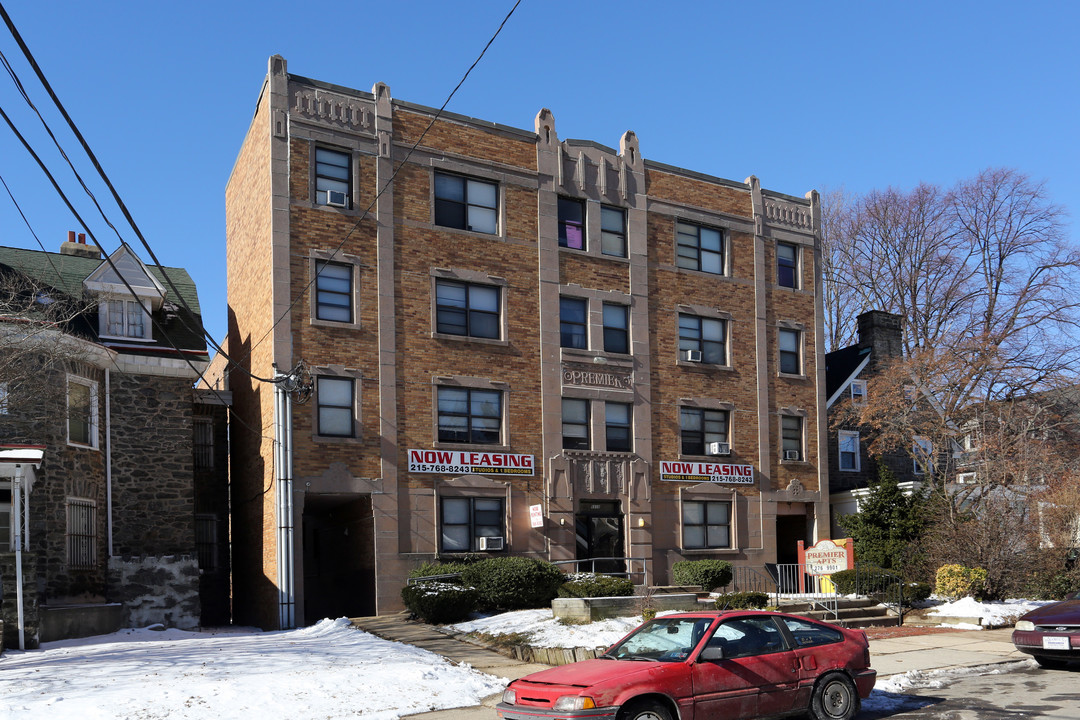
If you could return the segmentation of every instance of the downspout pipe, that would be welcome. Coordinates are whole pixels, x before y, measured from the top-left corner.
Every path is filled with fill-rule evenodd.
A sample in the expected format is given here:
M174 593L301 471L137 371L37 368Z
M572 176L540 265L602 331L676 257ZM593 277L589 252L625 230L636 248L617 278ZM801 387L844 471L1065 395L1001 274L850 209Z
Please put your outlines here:
M106 491L106 530L108 558L112 558L114 554L113 549L113 507L112 484L111 427L111 376L109 368L105 368L105 469Z
M283 387L284 383L275 383L275 461L277 512L277 557L279 600L279 629L290 629L295 627L295 590L293 544L292 469L292 403L290 393Z
M24 473L22 465L16 465L13 480L13 517L15 541L15 574L18 638L19 650L25 650L24 590L23 586L22 553L24 542L23 536L21 507L22 499L22 484Z

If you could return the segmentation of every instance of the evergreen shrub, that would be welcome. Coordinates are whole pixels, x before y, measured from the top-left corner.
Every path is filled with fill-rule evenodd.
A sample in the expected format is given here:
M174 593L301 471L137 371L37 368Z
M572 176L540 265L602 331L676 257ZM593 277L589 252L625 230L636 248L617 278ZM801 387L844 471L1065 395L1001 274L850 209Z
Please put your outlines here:
M566 576L553 564L539 559L513 556L487 558L462 569L462 582L477 589L480 596L480 603L482 608L509 610L544 607L557 595L558 589L564 582Z
M768 604L769 597L765 592L739 592L723 594L717 597L715 607L719 610L760 609L765 608Z
M402 598L406 607L424 622L438 624L457 622L466 619L479 605L479 593L475 588L451 583L434 581L407 585L402 588Z
M672 567L672 575L674 583L678 585L697 585L706 591L725 586L731 582L733 573L731 564L727 561L711 559L703 559L701 560L685 560L674 563Z
M589 573L577 573L568 577L566 582L561 585L558 590L558 597L565 598L584 598L630 596L634 594L634 585L628 578L606 576Z
M971 568L958 564L948 564L940 567L936 574L936 584L935 591L937 595L954 600L969 596L978 600L984 596L987 577L987 570L980 568Z

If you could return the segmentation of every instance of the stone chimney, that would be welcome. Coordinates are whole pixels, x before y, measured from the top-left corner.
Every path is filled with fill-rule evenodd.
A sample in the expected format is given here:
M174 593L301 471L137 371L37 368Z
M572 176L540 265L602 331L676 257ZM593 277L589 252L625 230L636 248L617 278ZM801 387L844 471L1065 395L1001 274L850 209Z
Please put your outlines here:
M69 231L67 240L61 244L60 250L60 254L91 258L96 259L100 259L101 255L97 247L86 243L86 237L85 233L79 233L76 240L76 231Z
M874 310L860 314L857 318L859 348L871 348L871 363L889 358L899 358L903 356L903 348L901 322L901 316L881 311Z

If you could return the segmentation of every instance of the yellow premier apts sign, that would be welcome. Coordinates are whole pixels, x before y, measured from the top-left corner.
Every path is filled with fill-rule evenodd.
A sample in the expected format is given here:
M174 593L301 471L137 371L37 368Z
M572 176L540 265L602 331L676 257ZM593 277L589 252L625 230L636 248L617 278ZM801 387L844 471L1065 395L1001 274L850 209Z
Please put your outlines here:
M464 451L451 451L410 449L408 453L410 473L457 474L484 474L533 476L534 472L534 455Z

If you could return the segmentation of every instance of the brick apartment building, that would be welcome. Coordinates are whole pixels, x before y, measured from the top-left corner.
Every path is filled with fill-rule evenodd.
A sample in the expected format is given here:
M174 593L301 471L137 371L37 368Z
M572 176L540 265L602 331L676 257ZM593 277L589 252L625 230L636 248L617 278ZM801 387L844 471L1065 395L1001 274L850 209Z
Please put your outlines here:
M794 562L796 542L827 536L829 524L825 437L818 195L797 198L763 190L755 177L739 183L643 159L634 132L624 133L617 150L589 141L559 140L551 112L541 109L530 131L445 113L421 137L437 111L391 98L389 87L377 83L370 94L293 75L275 55L226 190L230 352L243 368L230 374L235 416L231 430L235 622L282 628L335 615L397 611L406 575L421 561L468 552L533 556L555 561L614 557L645 558L650 583L667 584L674 561L716 557L759 569L767 562ZM265 381L302 363L310 374L313 396ZM584 568L622 569L622 562L598 561Z

